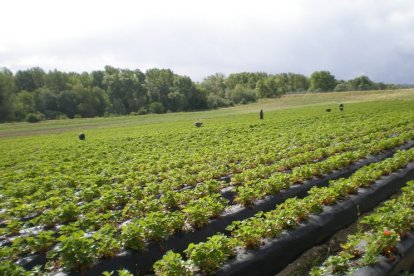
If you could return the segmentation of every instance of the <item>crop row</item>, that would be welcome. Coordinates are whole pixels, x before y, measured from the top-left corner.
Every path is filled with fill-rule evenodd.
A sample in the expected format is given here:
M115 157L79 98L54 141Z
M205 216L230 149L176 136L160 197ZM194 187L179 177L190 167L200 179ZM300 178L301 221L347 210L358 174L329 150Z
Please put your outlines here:
M400 241L404 239L413 228L414 222L414 181L410 181L402 189L402 193L396 198L387 201L375 209L373 213L364 217L360 220L358 225L359 231L355 234L347 236L347 242L341 245L342 249L337 255L328 257L320 267L314 267L311 272L312 276L325 275L340 275L349 274L361 267L373 265L379 262L382 256L386 258L389 262L394 262L398 253L396 246Z
M166 177L162 171L152 170L149 174L142 173L139 168L127 167L127 173L123 175L105 171L101 166L96 166L97 160L82 160L83 167L78 171L76 167L70 168L66 165L54 166L50 164L29 164L30 168L19 169L18 167L3 176L2 182L19 183L18 189L13 185L6 187L5 195L14 199L13 205L41 201L56 194L50 194L50 189L54 188L75 190L87 188L91 190L97 190L108 187L104 184L115 184L121 186L132 187L139 190L146 195L154 195L190 184L194 185L199 182L236 172L240 172L252 167L261 165L261 161L267 163L308 151L327 146L331 143L351 141L355 135L379 131L385 127L373 126L369 127L362 123L352 131L348 131L351 135L346 132L335 132L336 137L324 137L324 132L320 135L308 135L294 140L298 141L292 145L292 141L288 135L282 139L275 139L277 146L273 142L266 146L268 153L258 152L250 148L252 152L245 153L239 158L234 158L239 154L234 154L233 149L228 152L221 147L220 152L225 152L231 158L239 160L230 160L218 161L213 163L208 161L207 154L205 159L201 161L203 165L201 172L211 176L194 180L182 179L188 177L192 177L198 174L192 169L176 171L172 168L169 172L177 177ZM93 175L93 170L99 169L99 179L92 177L81 187L77 188L84 176L78 174L86 169ZM388 130L405 124L401 122L397 124L391 119L385 126ZM89 193L84 196L86 200L94 199L99 195ZM35 170L42 165L42 175L38 175ZM116 169L120 164L111 164L111 171ZM107 174L111 174L111 179L102 179ZM52 177L59 171L59 178ZM162 177L163 181L159 182L155 178ZM266 154L272 154L270 161ZM267 144L267 139L259 144ZM142 179L143 175L148 175L148 178ZM172 155L174 159L182 157ZM137 159L129 158L136 163ZM105 158L109 163L111 158ZM253 158L251 163L249 156ZM194 162L196 166L200 162ZM148 165L148 162L141 165ZM271 133L267 134L271 138Z
M333 205L337 202L346 198L352 194L358 193L359 188L368 187L384 175L388 175L404 167L410 162L414 160L414 148L406 151L401 151L397 153L392 157L380 162L369 165L360 169L350 177L345 179L339 179L331 182L328 187L317 188L315 187L310 190L308 196L302 199L292 198L279 205L272 211L257 214L253 217L242 221L237 221L227 228L231 232L231 236L226 236L222 234L218 234L209 238L207 242L196 244L190 244L185 251L187 258L185 262L180 255L171 251L167 252L163 259L153 265L157 275L170 275L178 271L181 273L191 274L195 271L199 270L210 273L214 272L228 260L236 254L236 247L240 245L246 249L255 249L260 248L263 243L264 239L273 239L278 238L285 230L293 229L302 223L306 223L311 214L317 214L323 211L323 206Z
M145 217L134 221L123 226L121 232L113 225L98 221L91 221L96 228L102 227L91 235L88 241L95 240L95 242L89 242L82 246L87 252L94 252L92 261L98 256L102 258L109 257L120 251L123 247L138 250L143 250L146 245L146 241L151 240L161 242L185 226L185 218L182 213L176 211L172 212L151 212ZM13 259L29 254L46 252L48 250L58 242L57 248L59 248L69 240L74 239L74 248L78 247L78 241L84 239L85 233L77 227L77 222L59 227L59 238L55 238L56 232L36 228L34 233L29 233L23 237L14 239L11 247L5 247L2 251L4 256L8 256L9 259ZM193 204L182 210L192 215L193 220L201 225L207 222L209 218L219 215L224 208L224 201L219 194L202 197ZM385 143L374 140L369 146L370 152L363 152L364 156L368 154L401 144L406 140L410 138L413 134L409 132L399 137L388 138ZM331 166L324 165L320 170L325 169L324 173L347 165L360 158L360 155L350 154L342 156L342 159L334 159L336 163L331 162ZM82 261L78 260L78 264L74 265L63 263L64 266L69 269L77 268L88 265L91 261L87 256L83 256ZM72 215L77 206L69 203L63 206L67 216ZM58 259L63 258L65 260L64 253L56 249ZM41 243L42 247L33 246L28 240L34 243ZM283 188L287 188L290 184L287 182L283 184ZM53 222L54 216L51 216L47 221ZM86 250L86 246L90 246L90 251ZM195 211L190 213L191 207ZM93 251L96 246L99 250ZM58 262L55 266L61 266ZM329 158L324 161L329 161Z
M402 119L391 116L380 125L376 124L374 119L368 119L362 123L360 121L352 122L352 118L348 118L351 122L345 127L334 122L326 126L317 122L310 122L308 127L301 125L302 131L298 132L285 128L271 126L263 124L251 129L237 129L237 136L231 131L222 134L219 151L212 149L219 138L209 134L201 140L204 142L192 151L194 137L180 137L181 141L171 141L171 149L159 146L160 142L154 141L153 137L142 139L131 139L123 141L113 141L119 144L87 148L75 148L76 152L72 153L66 148L55 148L51 151L40 148L32 154L36 162L20 162L20 160L10 156L10 161L6 160L5 169L0 185L5 187L5 196L12 196L16 202L25 203L35 202L57 195L49 194L51 190L68 188L72 190L82 190L87 187L96 190L109 184L115 184L138 187L146 194L155 194L188 185L194 185L200 182L237 172L263 164L267 164L279 159L283 156L314 149L313 144L328 144L335 139L341 139L345 142L353 139L346 134L363 132L369 129L375 132L384 127L388 129L389 124L397 122L401 125L409 124L406 118ZM59 158L55 153L64 153L63 162L58 162ZM120 151L123 153L117 158L113 155ZM5 185L9 183L19 184L19 189L14 185ZM117 148L117 152L113 152L110 147ZM159 147L155 148L150 143L155 143ZM191 144L184 147L183 143ZM140 150L138 154L135 148ZM178 165L183 162L187 164Z
M16 218L44 213L39 217L30 221L33 226L46 223L47 228L59 223L63 223L72 221L77 213L86 215L90 212L104 212L122 209L122 217L127 219L136 216L142 216L149 212L174 209L184 209L188 203L212 193L218 194L221 189L225 187L225 183L209 180L197 186L193 189L185 189L180 191L168 190L164 192L161 197L157 197L152 194L147 194L139 187L124 182L120 188L103 186L108 189L104 192L94 187L86 187L76 195L71 196L72 190L68 188L59 190L60 195L52 196L45 200L28 204L18 204L13 200L7 207L5 215ZM257 167L232 176L234 184L241 184L240 179L245 180L246 184L236 190L237 199L240 203L248 205L249 201L268 195L270 192L265 192L260 195L256 193L249 197L245 190L252 189L253 185L252 181L256 181L270 177L284 179L285 186L289 183L299 183L312 176L317 176L324 173L314 168L315 175L303 164L316 163L330 157L341 159L341 152L366 148L371 153L376 153L371 147L384 149L383 144L396 137L386 139L391 132L403 133L406 137L411 131L407 132L410 128L399 127L391 130L368 134L364 133L358 137L354 136L352 141L348 143L343 142L330 146L286 157L271 165ZM76 206L61 206L65 208L73 210L69 215L65 210L57 210L63 201L77 202ZM363 157L365 152L361 151L358 157ZM289 174L282 171L293 170ZM329 167L324 169L329 171ZM56 211L49 211L55 209Z
M26 139L31 144L26 146L22 143L10 150L0 146L0 259L16 260L29 258L37 255L41 258L49 257L48 270L56 270L63 266L69 269L83 268L98 258L110 257L125 249L144 250L152 240L162 245L166 239L180 231L191 231L201 227L233 208L232 204L238 203L248 206L269 195L276 195L282 190L345 167L365 157L402 144L414 138L413 123L414 116L411 111L389 110L379 113L365 111L331 116L296 116L257 123L246 123L241 121L234 125L194 129L176 129L138 134L131 132L82 142ZM84 256L82 261L65 262L74 248L83 248L77 253ZM236 197L234 201L223 198L223 188L232 189L230 193ZM231 182L218 181L222 176Z
M290 167L291 171L288 173L268 170L255 173L246 181L236 189L236 201L244 205L250 205L256 200L264 197L268 195L277 194L283 189L289 188L292 184L300 184L308 180L325 175L331 172L348 166L356 161L364 158L369 155L374 155L380 152L402 144L414 138L411 130L401 135L390 138L375 138L372 135L370 140L365 143L356 140L355 143L349 143L350 148L345 147L343 152L340 150L334 154L316 162L312 162L310 158L318 158L318 152L308 154L309 159L305 159L307 162L299 163L297 167Z
M79 221L75 225L85 230L99 228L107 222L106 218L115 220L119 222L121 218L126 219L162 211L165 212L161 216L168 217L172 213L177 214L177 211L171 212L162 207L166 205L170 208L179 206L186 216L190 224L195 227L200 227L212 217L219 215L226 205L225 199L220 198L219 190L222 186L220 182L214 181L209 181L198 186L194 190L177 192L167 192L159 199L139 197L136 193L125 205L121 217L109 216L102 213L99 220L94 214L105 211L105 205L94 202L80 206L70 203L58 207L52 211L46 211L36 218L29 220L26 224L34 226L42 225L49 229L57 223L67 223L75 220ZM388 132L367 135L362 141L356 139L348 146L340 145L331 147L331 151L322 149L302 155L289 162L291 166L300 165L322 157L327 157L322 161L300 166L296 168L288 167L293 169L291 173L279 173L271 174L274 167L267 171L267 175L254 174L257 179L270 177L258 185L252 185L251 181L238 188L239 193L238 200L243 203L271 194L275 194L282 189L286 189L293 183L298 183L310 178L319 176L347 165L363 157L400 144L412 138L414 131L409 131L400 136L384 139L388 136ZM17 217L21 212L25 213L23 208L13 208L9 212L12 216ZM19 224L15 221L15 225L9 221L9 230L13 233L17 233ZM289 159L282 159L282 166L286 167ZM119 196L124 202L129 197L125 194ZM160 241L166 238L165 234L155 239ZM363 144L368 137L370 144ZM250 194L246 193L246 189L254 191ZM357 146L366 148L366 150L359 150ZM347 153L348 149L358 149ZM84 214L78 219L79 214ZM149 221L153 220L149 215ZM111 205L108 201L106 205Z

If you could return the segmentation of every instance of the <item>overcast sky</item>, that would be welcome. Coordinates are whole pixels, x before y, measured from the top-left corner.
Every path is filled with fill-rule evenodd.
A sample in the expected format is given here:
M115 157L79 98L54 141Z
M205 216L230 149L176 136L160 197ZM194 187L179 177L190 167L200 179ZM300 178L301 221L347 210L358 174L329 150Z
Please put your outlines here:
M106 65L112 65L116 67L145 70L154 67L172 69L175 73L187 75L197 81L217 72L226 74L245 71L263 71L269 73L292 72L308 75L317 70L328 70L339 79L349 79L363 74L375 81L398 83L414 83L414 1L408 0L292 0L278 1L253 0L249 1L211 0L118 0L114 1L100 0L1 0L0 31L0 67L6 67L14 71L39 66L46 70L54 69L80 72L101 69Z

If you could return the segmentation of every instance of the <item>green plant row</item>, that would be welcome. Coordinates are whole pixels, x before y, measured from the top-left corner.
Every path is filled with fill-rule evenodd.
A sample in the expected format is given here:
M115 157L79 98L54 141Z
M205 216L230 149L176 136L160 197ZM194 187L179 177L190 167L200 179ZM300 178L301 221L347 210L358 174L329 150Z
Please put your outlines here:
M350 274L361 267L373 265L379 262L381 256L385 257L388 261L393 262L398 254L396 246L400 241L404 239L413 228L414 222L414 181L409 181L402 189L402 193L396 198L384 202L381 206L376 208L371 214L364 217L358 222L358 232L347 237L347 242L341 245L342 249L338 254L328 257L321 266L312 268L310 274L314 276L323 275L339 275Z
M346 198L351 194L358 193L359 188L371 186L375 181L382 177L405 167L406 165L414 160L414 149L403 151L399 151L392 157L377 163L373 163L360 169L348 178L343 178L330 182L329 186L320 188L315 187L310 190L308 196L302 199L295 198L291 198L279 205L273 210L265 213L261 212L246 220L233 222L227 229L231 232L231 236L227 237L222 234L218 234L209 238L207 242L196 244L190 244L185 251L187 258L186 262L172 252L168 252L163 259L154 264L154 269L157 275L178 275L168 269L177 266L181 269L191 267L190 271L199 270L211 273L215 271L228 260L231 256L235 255L235 249L238 244L247 249L255 249L260 248L265 239L272 239L277 238L286 230L293 229L302 223L306 222L311 214L318 214L322 212L325 205L333 205L338 201ZM217 239L216 236L226 241L223 243L231 245L231 251L222 243L217 245L211 241ZM216 259L216 261L212 263L206 260Z
M184 127L180 125L173 125L160 129L158 125L96 131L81 143L74 134L25 137L10 139L0 145L0 259L12 261L33 254L46 254L50 257L46 271L55 271L64 267L75 270L89 266L95 259L111 257L126 248L144 249L149 241L161 242L178 231L202 227L212 218L219 216L229 204L220 197L220 190L228 184L214 179L229 174L250 176L238 183L238 187L249 187L261 192L249 197L249 191L235 190L237 197L247 195L245 202L257 199L269 194L277 193L280 188L309 179L338 166L347 166L354 158L353 153L369 154L371 148L379 150L388 148L402 137L407 138L413 127L414 115L409 104L387 105L368 110L359 110L338 114L322 114L318 111L284 112L267 116L266 120L258 122L256 117L244 116L215 122L204 128ZM274 179L281 175L288 175L286 182ZM276 169L268 174L266 166ZM293 172L279 171L289 167ZM348 143L356 146L352 148L344 147ZM77 252L73 248L83 249Z
M300 147L283 154L277 160L270 163L262 164L258 164L252 169L245 169L240 173L236 173L232 175L231 184L238 185L250 180L265 178L274 172L282 172L307 163L319 161L331 155L359 147L363 144L370 143L374 139L387 138L391 135L398 135L412 129L412 126L408 125L402 125L398 124L389 124L385 130L383 127L373 126L361 130L361 129L336 138L330 138L327 144L324 138L319 142L313 142L309 141Z
M64 158L66 164L52 165L48 159L57 159L52 155L48 156L47 151L38 154L46 157L47 162L21 163L29 166L23 166L17 161L7 166L2 178L5 184L9 182L21 184L17 190L14 185L5 187L12 189L4 194L13 197L12 207L14 203L32 203L46 198L52 188L69 188L76 191L79 185L99 191L99 187L106 188L106 184L120 183L124 186L133 186L140 189L145 194L156 194L176 187L180 187L184 184L193 184L211 179L211 176L203 179L187 180L199 173L208 174L212 173L221 175L226 174L234 167L241 171L248 166L257 166L262 158L267 159L266 155L270 154L274 155L271 160L277 159L283 154L292 154L306 144L311 144L323 140L325 144L335 136L327 135L327 127L323 128L319 126L315 130L315 124L309 124L314 128L315 132L306 133L308 128L304 128L305 135L300 135L287 133L275 139L272 134L280 129L268 129L263 126L253 132L244 129L237 137L232 137L231 146L226 145L220 148L220 153L205 152L205 148L198 156L184 152L187 156L179 155L163 148L169 155L168 159L160 157L160 152L152 153L144 158L150 159L144 163L135 156L130 156L123 153L122 159L116 160L108 150L98 148L93 151L79 152L77 156L89 156L94 154L93 158L83 158L82 164L72 164L74 158L70 156ZM349 132L356 132L380 127L370 121L363 124L359 122L352 124L353 130L348 129L340 130L336 129L334 133L336 137L342 137ZM80 199L87 201L99 197L101 193L84 193ZM120 147L119 143L116 147L120 150L131 150L126 145ZM382 124L386 125L390 122L395 123L395 119L393 118ZM190 167L182 164L183 160L188 160ZM87 179L82 173L86 168L88 172ZM260 136L260 144L254 142L255 138ZM175 153L177 148L181 144L174 144ZM153 148L144 143L143 148ZM234 147L238 144L244 144L243 147ZM175 170L177 166L182 166L181 170ZM334 125L330 124L328 128L332 130ZM14 169L7 173L7 167ZM295 135L293 146L292 143L292 135ZM114 141L120 143L125 144L125 141ZM57 174L61 179L52 177ZM166 176L164 172L168 172L171 176ZM158 183L159 178L166 179ZM99 159L105 160L104 165ZM239 143L236 138L242 138ZM125 165L119 167L119 162ZM162 163L164 167L155 164ZM161 160L151 162L157 158ZM66 148L61 150L66 153ZM226 157L225 161L220 156ZM46 188L37 192L42 187ZM248 141L243 137L249 137ZM166 185L163 189L164 181Z
M271 173L264 177L260 177L247 181L242 185L237 188L236 201L246 206L253 204L255 200L260 199L268 195L277 194L283 189L287 189L294 184L299 184L311 179L325 175L333 171L347 167L353 163L370 155L374 155L391 148L401 145L414 138L414 132L410 131L400 136L389 138L376 139L372 136L370 142L365 144L361 143L352 144L351 150L342 152L341 150L332 155L328 156L324 160L317 162L305 162L297 167L293 167L290 173L285 173L281 172ZM313 157L318 157L314 155Z
M239 187L239 200L243 198L245 203L249 200L258 199L257 193L263 193L259 196L262 196L280 191L280 189L287 188L293 183L329 172L335 169L343 167L368 154L372 154L379 150L385 149L388 147L378 147L378 145L394 146L397 145L409 137L411 132L407 132L401 137L395 137L383 140L384 136L380 135L381 138L372 141L374 135L369 136L371 143L364 145L360 142L358 144L366 147L370 151L348 152L341 154L335 155L319 163L312 163L313 169L304 170L305 165L293 170L291 174L282 173L275 175L267 181L263 181L263 185L252 186L247 187L255 192L252 197L247 198L249 194L243 193L245 186ZM108 219L114 219L117 221L127 218L142 217L148 213L149 218L139 219L142 221L151 221L155 214L159 214L159 216L168 217L172 213L167 210L159 209L160 206L156 200L150 201L148 197L140 200L134 199L129 201L123 210L121 215L108 217L104 217L100 220L93 216L91 217L87 215L77 220L78 215L86 212L83 208L71 203L65 205L52 211L46 212L28 223L35 225L44 225L47 227L51 227L58 223L70 223L75 228L74 232L77 232L76 228L87 230L94 230L106 224ZM203 226L209 219L218 215L226 206L226 202L219 198L220 182L214 181L209 181L191 190L193 197L188 199L187 204L181 209L183 213L173 212L174 215L181 217L182 224L176 224L176 228L171 230L165 228L165 234L160 236L153 234L153 229L148 230L151 234L145 236L153 238L157 241L161 241L168 237L168 233L171 234L180 230L184 224L184 218L191 225L196 228ZM172 207L176 207L183 202L182 194L174 192L167 192L161 197L161 202ZM102 211L97 205L93 210ZM297 172L308 172L308 176ZM334 154L338 154L335 149ZM311 156L312 160L316 156ZM15 225L10 225L13 229ZM357 146L352 143L355 148ZM267 187L269 191L265 189Z
M159 210L148 212L146 216L133 220L129 223L124 225L120 231L112 224L108 224L106 220L101 221L92 219L82 218L79 223L88 222L92 229L100 229L91 237L87 238L84 231L76 221L60 228L59 232L60 238L54 239L54 231L41 231L35 236L19 237L14 239L11 247L6 247L2 250L9 259L15 259L23 255L45 252L57 243L62 244L73 238L75 241L86 240L79 248L84 248L86 252L92 252L93 258L88 258L88 253L76 259L76 265L72 265L72 261L68 262L55 262L55 266L63 265L68 269L79 269L90 264L98 258L104 258L114 256L123 248L144 251L147 242L152 240L161 243L170 236L183 229L189 224L195 228L201 227L211 219L218 216L224 209L227 203L217 192L218 182L212 182L201 186L206 188L211 187L205 191L210 194L196 200L191 201L180 211L166 211ZM386 139L381 142L375 140L365 146L371 150L367 152L363 151L346 153L341 155L336 155L322 162L327 162L318 171L325 173L334 169L344 167L368 154L401 144L412 136L411 131L400 136ZM72 203L64 205L62 215L70 222L76 219L76 212L77 206ZM49 254L50 258L67 260L63 251L57 250L53 255ZM59 219L59 214L54 213L44 221L53 223L55 219ZM283 182L283 188L289 187L289 182ZM39 243L43 248L38 248L32 243ZM295 182L295 178L290 177L289 181ZM141 207L134 212L143 212ZM135 211L129 209L130 214ZM313 174L308 177L318 176ZM275 177L269 180L275 181ZM77 244L72 248L78 248ZM58 247L62 250L66 247ZM107 219L117 219L112 217Z
M36 193L36 189L54 180L53 185L62 181L67 187L57 187L66 190L64 193L65 196L70 196L70 191L77 190L76 187L82 178L74 179L75 174L71 173L67 170L67 166L61 167L50 167L50 164L42 164L40 165L32 166L29 175L26 173L23 174L17 173L15 169L10 175L5 175L3 179L7 181L10 176L10 181L17 181L21 180L21 177L30 177L29 179L25 178L24 180L31 180L29 181L36 185L27 185L26 181L19 185L19 189L15 189L15 186L11 186L12 190L9 196L13 196L13 201L8 203L8 208L13 207L15 204L24 205L18 202L39 202L36 199L37 196L45 199L53 198L52 202L58 202L59 197L54 194L50 194L51 186L45 186L46 190L42 190L40 193ZM110 173L105 173L111 175L112 179L108 180L102 179L102 173L101 171L99 179L93 178L89 178L86 187L86 191L79 191L79 195L73 196L67 201L81 200L88 202L94 199L98 199L98 203L101 195L102 195L101 189L107 192L117 190L113 189L108 189L107 184L112 181L122 182L120 186L128 188L124 193L128 194L130 189L134 192L138 190L142 193L150 195L165 191L169 191L173 188L173 185L182 185L186 180L178 181L175 177L166 182L167 184L164 189L162 183L158 183L145 178L141 180L134 178L130 178L122 179L126 177ZM280 148L289 148L289 152L295 152L295 150L287 146L288 139L278 140L280 139L274 139L280 144L278 148L272 142L267 148L274 147L274 152L286 153L286 151L281 151ZM301 138L295 138L300 143L297 145L305 145L308 143L312 144L315 141L323 139L324 132L312 139L312 136L307 135ZM22 208L21 212L23 213L33 209L41 211L48 207L51 202L42 202L37 206L31 206L34 204L26 204L26 208ZM208 158L201 160L202 164L209 167L201 171L208 173L210 171L218 172L217 166L208 162ZM60 181L56 181L53 177L49 177L55 170L60 170L67 173ZM112 198L106 199L104 196L103 205L115 205L122 202L117 202ZM185 172L176 172L180 177L184 177L194 175L194 171L192 170ZM259 152L252 150L256 147L250 147L249 149L251 152L242 158L250 156L261 156L264 154L256 154ZM41 177L38 176L33 173L37 167L45 170ZM359 127L355 126L357 130L370 129L367 125L362 124ZM162 172L157 169L152 171L151 177L155 174L162 175ZM111 163L110 162L111 170L116 169L120 165ZM28 194L27 200L18 200L24 194ZM128 170L128 174L136 174L133 167ZM98 162L93 158L90 165L97 165ZM221 167L227 164L230 168L232 163L227 162L222 164ZM233 156L233 151L227 152L227 156ZM344 133L338 132L336 133L340 138ZM144 188L138 184L144 182L146 186ZM262 143L268 143L267 139ZM257 160L252 164L258 164ZM324 140L327 140L332 137L328 137ZM174 171L173 169L168 171L170 172ZM121 195L116 197L122 197L122 192ZM283 141L287 141L284 143L280 143ZM181 161L181 156L178 156ZM69 174L73 177L68 177ZM125 157L127 159L134 159ZM391 123L394 120L390 120ZM238 164L244 164L244 162ZM221 150L226 153L226 151Z
M139 187L130 187L124 183L123 189L115 190L106 186L109 190L117 193L106 193L97 200L92 200L100 191L94 187L88 187L81 191L80 195L84 203L80 206L76 206L72 203L71 204L61 205L61 201L57 196L53 196L47 200L48 204L44 204L44 202L39 202L38 207L32 205L19 205L13 208L8 209L7 214L14 218L29 214L34 208L37 213L43 212L40 216L29 221L32 226L41 225L48 227L52 227L57 224L68 223L76 220L78 216L82 214L88 225L89 217L94 217L98 213L109 211L112 217L116 218L120 215L114 216L115 211L113 210L119 206L124 206L122 213L122 218L127 219L139 216L144 216L147 212L156 211L168 210L172 208L182 208L192 201L215 192L217 194L224 184L213 180L209 180L193 189L179 192L171 190L165 191L159 200L152 195L145 195ZM375 134L365 135L362 141L355 139L351 141L349 146L345 146L345 143L339 143L332 147L318 149L313 152L303 154L299 154L290 161L289 158L283 159L279 162L279 168L290 168L320 158L327 157L352 148L364 146L364 142L384 138L388 135L390 131L385 131ZM102 222L108 214L101 214L102 219L90 219L93 221ZM404 129L400 128L392 130L404 133ZM71 192L70 189L60 190L60 193ZM72 202L76 202L76 198L70 198ZM292 181L301 181L297 178ZM259 177L256 172L255 176ZM18 221L14 224L18 225ZM83 227L85 231L88 229ZM243 189L241 193L243 196ZM296 173L297 176L301 175Z

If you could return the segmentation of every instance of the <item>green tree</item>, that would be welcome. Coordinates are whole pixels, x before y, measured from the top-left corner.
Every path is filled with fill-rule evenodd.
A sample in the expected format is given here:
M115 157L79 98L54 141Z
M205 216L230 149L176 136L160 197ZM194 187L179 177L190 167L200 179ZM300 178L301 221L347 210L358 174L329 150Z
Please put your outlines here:
M224 98L226 97L226 92L225 75L220 73L216 73L216 74L208 76L202 81L200 85L206 90L208 94L212 94Z
M86 88L79 84L73 88L72 92L76 94L76 98L78 99L78 103L76 107L76 113L84 117L88 117L103 116L108 109L109 105L110 106L109 102L109 98L105 92L101 89L97 87L91 88Z
M257 95L261 98L276 97L286 93L286 92L291 91L290 85L290 81L288 75L289 74L282 73L284 74L271 75L264 79L257 82L256 89Z
M58 109L58 111L65 114L70 118L74 118L78 111L77 108L78 104L80 103L78 91L69 90L65 90L60 92L57 97Z
M375 89L379 90L383 90L387 89L387 85L385 83L379 82L380 83L375 83Z
M359 76L347 82L348 88L350 90L368 90L375 89L375 84L366 76Z
M154 68L146 71L145 76L145 80L146 86L148 93L150 103L157 102L162 104L164 109L168 107L168 94L170 93L173 86L174 78L174 73L169 69L160 69Z
M162 103L158 102L152 102L151 104L150 102L149 108L149 112L151 113L155 113L159 114L164 112L164 105L163 107Z
M257 81L256 89L257 95L259 98L268 98L280 95L280 90L278 85L277 78L274 76L269 76L265 79Z
M34 93L35 104L36 110L44 114L47 120L48 119L56 119L59 115L57 99L57 94L53 91L50 89L46 87L42 87L42 88L36 90Z
M56 70L51 71L50 70L46 76L46 86L52 90L58 92L66 90L68 90L71 88L69 76L67 73L61 72L55 69Z
M229 91L229 99L235 103L237 104L240 103L244 104L249 102L253 102L256 101L256 92L252 89L248 88L241 84L237 84L235 88Z
M19 91L25 90L31 92L35 90L44 86L46 78L46 74L43 69L42 69L38 67L34 67L27 70L17 71L15 78L17 89Z
M336 92L342 92L347 91L349 90L347 85L346 83L342 81L343 82L339 82L336 86L334 90Z
M310 88L308 88L312 91L323 91L321 92L332 91L335 87L337 82L334 76L328 71L315 71L310 77Z
M110 99L113 104L113 112L120 114L126 114L132 112L137 112L142 107L146 106L147 102L147 94L144 86L145 76L140 70L117 69L107 66L103 80L103 85L107 87L108 94Z
M15 118L18 120L23 120L26 116L29 113L33 113L36 111L35 98L33 94L23 90L18 93L15 100L14 105Z
M300 92L307 91L309 87L309 80L306 76L299 74L291 73L289 73L287 74L289 79L290 87L288 92Z
M88 74L90 73L84 72L80 74L75 72L71 72L69 73L68 74L68 79L71 87L78 86L80 85L86 88L88 88L92 87L92 79L91 75Z
M284 94L288 92L292 91L292 89L290 85L290 81L287 73L283 73L275 75L275 79L277 88L277 94L280 95Z
M0 68L0 121L2 122L14 120L14 105L16 88L13 73L9 70L5 68Z
M91 75L91 84L93 87L97 87L104 90L107 88L104 82L105 71L100 70L98 71L92 71L90 75Z
M183 111L186 109L187 105L187 100L184 94L183 94L179 92L170 92L168 95L168 104L169 110L173 111L174 112L179 111Z
M198 109L199 104L197 102L201 95L199 95L200 91L198 91L196 86L192 80L188 76L184 76L174 75L173 85L172 90L168 96L169 100L168 107L171 111L181 111L194 109ZM193 104L195 106L190 106Z
M234 104L229 99L225 98L212 94L211 94L207 96L207 106L209 109L213 109L221 107L226 107L231 106Z
M255 89L258 81L266 78L268 74L261 72L254 72L256 73L250 72L244 72L240 73L234 73L229 75L225 82L228 89L233 89L239 84L251 89Z

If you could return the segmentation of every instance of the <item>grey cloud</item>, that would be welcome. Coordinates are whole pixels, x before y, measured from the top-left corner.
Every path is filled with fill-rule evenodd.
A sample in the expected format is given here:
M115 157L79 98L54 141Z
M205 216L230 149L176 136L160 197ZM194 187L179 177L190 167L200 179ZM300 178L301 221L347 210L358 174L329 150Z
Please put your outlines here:
M403 83L414 83L412 74L414 61L414 39L410 32L414 27L414 20L405 19L397 23L390 21L390 17L396 12L402 13L409 12L410 2L401 0L395 3L376 1L348 1L349 5L334 6L331 1L315 1L317 7L313 7L304 0L304 4L311 8L302 18L290 25L278 23L258 15L226 25L214 24L214 21L190 20L179 18L149 21L145 24L126 26L121 29L101 34L92 34L79 40L68 40L30 52L0 54L0 63L10 63L20 57L35 55L42 57L54 57L65 62L65 65L56 64L57 69L78 71L102 68L109 59L114 66L144 69L151 67L170 68L178 73L188 75L198 81L211 74L221 72L226 74L243 71L264 71L269 73L294 72L310 75L314 70L330 70L337 78L346 79L352 78L360 74L365 74L376 81ZM43 64L26 64L29 67ZM3 64L14 69L15 65Z

